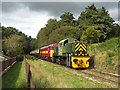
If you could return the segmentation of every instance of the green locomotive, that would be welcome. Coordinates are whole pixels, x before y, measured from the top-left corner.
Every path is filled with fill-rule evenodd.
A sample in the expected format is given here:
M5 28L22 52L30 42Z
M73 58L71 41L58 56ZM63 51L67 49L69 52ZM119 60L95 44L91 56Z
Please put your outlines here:
M87 53L87 44L84 42L80 42L77 40L73 38L68 38L66 39L65 39L59 42L58 44L59 45L55 47L52 59L52 62L59 64L66 65L64 66L69 66L75 68L87 68L89 67L89 63L90 57Z

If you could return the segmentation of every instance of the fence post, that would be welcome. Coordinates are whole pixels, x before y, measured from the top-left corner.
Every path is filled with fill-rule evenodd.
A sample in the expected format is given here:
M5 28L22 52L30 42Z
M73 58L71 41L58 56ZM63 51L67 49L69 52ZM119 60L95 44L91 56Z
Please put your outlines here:
M26 74L28 86L28 88L30 88L34 89L35 87L33 81L31 72L30 67L30 66L27 61L24 55L24 59L26 68Z

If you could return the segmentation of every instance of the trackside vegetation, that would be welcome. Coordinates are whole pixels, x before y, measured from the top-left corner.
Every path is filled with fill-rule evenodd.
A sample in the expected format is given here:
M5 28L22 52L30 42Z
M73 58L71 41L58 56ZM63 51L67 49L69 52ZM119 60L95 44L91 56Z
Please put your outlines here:
M117 38L112 38L108 40L105 41L105 42L93 44L88 44L88 52L92 58L90 59L94 60L94 69L100 70L104 71L118 74L118 70L119 66L118 59L119 55L118 57L119 53L117 52L120 51L120 45L119 41L120 37L115 37Z
M109 84L99 83L95 81L90 80L84 77L85 76L80 76L76 74L71 72L67 67L62 67L59 65L44 61L39 59L40 60L35 60L33 61L29 59L28 60L29 65L30 63L32 75L33 77L33 81L35 85L36 88L113 88L116 86L110 86Z

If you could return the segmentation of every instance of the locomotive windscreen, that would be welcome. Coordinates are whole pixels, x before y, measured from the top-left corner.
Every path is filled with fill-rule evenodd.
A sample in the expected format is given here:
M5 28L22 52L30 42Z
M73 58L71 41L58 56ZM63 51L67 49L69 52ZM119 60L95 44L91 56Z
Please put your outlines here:
M75 45L75 56L87 56L87 44L86 43L82 43L76 42Z

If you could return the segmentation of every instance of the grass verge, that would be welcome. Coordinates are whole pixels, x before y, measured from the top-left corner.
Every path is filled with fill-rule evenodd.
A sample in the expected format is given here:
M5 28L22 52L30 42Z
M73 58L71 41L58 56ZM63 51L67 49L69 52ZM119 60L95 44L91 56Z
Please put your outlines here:
M64 67L62 67L59 65L47 62L40 60L35 60L37 61L33 60L35 61L28 60L28 62L30 65L31 70L33 78L33 82L34 82L36 88L112 88L115 86L111 86L107 84L101 83L96 82L88 79L82 76L80 76L74 73L71 73L71 72L68 68Z
M17 62L6 74L2 77L2 88L26 88L27 86L27 82L25 70L25 62L23 61L19 61L21 62Z
M110 40L106 40L106 41L101 43L88 45L88 52L92 58L91 60L94 60L94 68L98 70L107 72L111 73L115 73L118 74L118 65L119 67L118 62L118 56L119 58L118 54L118 50L120 50L120 46L119 39L120 37L116 37L118 38L111 38Z

